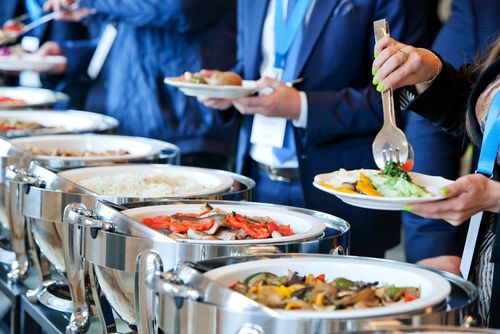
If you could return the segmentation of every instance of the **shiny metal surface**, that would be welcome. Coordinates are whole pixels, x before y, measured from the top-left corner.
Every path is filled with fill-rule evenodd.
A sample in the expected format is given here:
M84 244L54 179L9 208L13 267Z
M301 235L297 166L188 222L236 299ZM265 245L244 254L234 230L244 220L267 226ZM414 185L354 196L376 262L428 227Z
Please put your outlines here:
M66 220L71 225L78 225L82 231L82 246L81 253L83 257L92 267L96 274L97 280L109 303L121 318L128 323L140 326L137 322L134 305L136 288L141 288L135 286L136 260L143 254L148 254L151 249L161 258L162 265L167 269L172 268L184 261L197 261L227 256L237 256L252 253L257 254L261 251L266 254L273 253L299 252L310 253L329 253L336 252L347 255L349 239L349 224L339 218L323 213L305 209L289 207L283 207L284 210L296 211L322 219L327 227L323 235L312 239L283 243L268 243L260 245L225 245L178 242L160 233L150 229L122 214L120 210L141 206L164 205L172 205L182 203L203 205L208 200L163 200L154 202L125 204L120 208L113 208L102 202L98 202L93 211L93 218L98 217L103 220L110 222L114 225L114 231L105 231L79 223L83 220L79 213L69 213ZM238 206L266 205L261 203L217 201L208 201L211 205L226 204L234 205L236 211ZM268 205L275 208L275 205Z
M285 333L289 334L302 333L363 333L363 330L371 330L382 327L407 325L416 326L431 324L436 325L470 326L475 324L476 305L478 292L475 286L459 277L448 273L436 271L447 279L452 286L452 291L446 302L446 307L427 308L418 313L404 314L389 317L333 320L325 319L301 319L290 317L276 316L259 312L253 312L230 299L226 299L221 303L213 303L214 299L210 297L210 302L204 302L202 298L195 300L187 298L181 301L178 297L174 300L164 285L167 281L158 273L154 274L150 272L149 283L159 294L159 310L158 319L160 328L166 333ZM232 257L198 262L194 265L201 271L213 269L225 265L245 261L257 260L263 257ZM204 294L206 287L194 280L190 280L188 275L182 275L189 280L183 282L193 289L200 289L199 293ZM270 255L265 258L312 256L301 254L286 254L284 255ZM376 262L386 262L387 260L372 259ZM312 255L320 258L326 255Z
M79 249L80 245L75 242L78 238L79 229L68 227L63 222L65 208L72 203L84 204L86 208L92 209L99 199L107 200L109 205L138 202L148 200L143 198L131 197L98 196L61 177L37 163L31 163L29 170L30 176L44 181L45 188L31 186L21 195L22 213L29 220L33 237L36 242L36 246L47 259L59 270L68 276L72 298L76 303L74 309L74 321L71 326L77 328L85 327L88 317L88 312L85 299L86 288L82 284L86 270L80 267L81 262ZM250 200L252 188L256 185L253 180L236 174L222 171L217 172L231 177L234 181L232 187L226 193L210 195L203 198L225 198L241 200ZM119 226L118 232L133 235L145 235L140 233L149 233L149 229L141 225L133 224L126 228ZM101 228L108 226L106 222L94 220L88 216L79 220L79 224ZM169 158L171 162L175 162L179 159L177 155ZM100 271L96 270L96 276L102 275ZM72 235L63 242L68 234ZM71 266L69 271L67 265Z

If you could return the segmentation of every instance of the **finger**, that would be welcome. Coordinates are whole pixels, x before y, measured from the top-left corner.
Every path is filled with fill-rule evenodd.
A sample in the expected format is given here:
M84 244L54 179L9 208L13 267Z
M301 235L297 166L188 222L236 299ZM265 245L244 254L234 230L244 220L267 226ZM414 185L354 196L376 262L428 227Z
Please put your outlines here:
M53 4L52 1L46 1L43 6L43 11L49 11L53 8Z
M410 64L407 63L400 66L386 77L379 82L384 86L384 91L391 88L395 89L409 85L414 84L414 76L411 75L412 70Z
M260 79L259 79L256 84L259 89L267 87L270 87L274 89L278 89L284 85L284 84L282 81L274 79L268 77L264 77Z
M378 56L374 61L373 64L373 68L378 72L379 70L389 58L395 54L395 53L401 48L395 45L391 45L380 52Z
M219 71L215 70L211 70L203 69L199 72L200 76L205 77L210 77L216 73L217 72Z
M408 60L408 54L404 49L400 49L395 53L388 58L385 62L378 70L376 74L381 81L385 79L386 77L392 73L402 65Z
M465 193L470 184L469 179L467 179L471 176L466 176L458 179L454 182L447 186L441 189L441 192L449 198L457 197L461 194Z
M374 49L374 51L376 51L379 53L384 49L390 45L395 43L396 41L390 37L388 36L383 37L383 38L376 42Z

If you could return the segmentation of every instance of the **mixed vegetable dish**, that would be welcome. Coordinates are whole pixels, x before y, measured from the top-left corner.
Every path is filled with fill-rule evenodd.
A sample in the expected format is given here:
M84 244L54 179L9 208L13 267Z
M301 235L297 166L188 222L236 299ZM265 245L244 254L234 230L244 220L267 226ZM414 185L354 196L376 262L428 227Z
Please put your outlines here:
M176 213L173 215L162 215L143 218L142 223L154 229L177 239L219 240L268 239L294 235L295 234L289 225L280 224L269 217L245 216L234 211L228 212L213 207L206 203L202 208L200 213Z
M383 170L377 173L361 170L346 171L342 169L333 173L329 181L321 181L320 184L328 188L345 193L356 194L361 194L370 196L387 197L410 197L423 198L432 197L433 195L427 191L425 187L414 183L407 171L398 163L391 161L386 164Z
M343 277L339 277L329 281L324 274L316 276L309 274L301 277L297 272L289 270L288 275L280 276L267 272L260 272L249 276L242 281L238 281L231 285L230 288L268 307L287 310L305 310L328 311L358 309L387 306L392 304L410 302L420 297L420 287L398 287L391 285L381 285L377 282L371 282L353 281Z

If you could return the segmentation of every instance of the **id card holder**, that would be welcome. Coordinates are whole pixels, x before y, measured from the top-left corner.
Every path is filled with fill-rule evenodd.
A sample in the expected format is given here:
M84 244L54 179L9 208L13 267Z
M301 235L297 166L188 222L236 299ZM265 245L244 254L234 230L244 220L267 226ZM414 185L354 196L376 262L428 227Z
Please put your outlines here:
M92 57L88 67L87 72L88 76L94 81L98 76L108 56L117 34L117 30L115 26L110 23L105 28L103 32L100 40Z
M285 118L273 117L267 117L259 114L255 114L253 121L252 130L250 140L251 144L257 144L262 145L271 146L275 148L282 148L284 141L286 128L286 124L287 120Z

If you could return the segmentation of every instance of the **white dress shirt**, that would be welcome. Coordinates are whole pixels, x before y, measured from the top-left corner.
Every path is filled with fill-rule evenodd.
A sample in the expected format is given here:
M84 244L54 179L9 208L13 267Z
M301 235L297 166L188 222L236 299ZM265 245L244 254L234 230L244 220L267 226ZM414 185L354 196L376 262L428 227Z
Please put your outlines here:
M275 33L274 29L275 7L275 0L270 0L267 13L264 23L262 34L262 41L261 45L262 51L262 61L260 69L260 73L261 77L268 76L266 77L276 78L276 72L274 67L275 53ZM256 161L263 164L274 167L289 168L298 168L298 161L296 156L293 158L281 164L272 151L274 147L260 144L252 144L250 151L250 156ZM292 124L296 127L306 128L307 124L307 119L308 107L306 94L300 91L300 114L298 120L292 120ZM307 27L316 0L312 0L305 17L305 24ZM286 18L287 14L288 0L283 0L284 18Z

